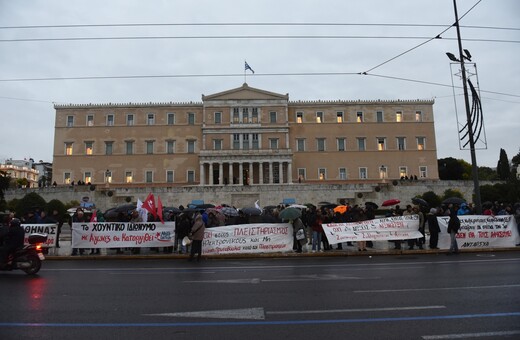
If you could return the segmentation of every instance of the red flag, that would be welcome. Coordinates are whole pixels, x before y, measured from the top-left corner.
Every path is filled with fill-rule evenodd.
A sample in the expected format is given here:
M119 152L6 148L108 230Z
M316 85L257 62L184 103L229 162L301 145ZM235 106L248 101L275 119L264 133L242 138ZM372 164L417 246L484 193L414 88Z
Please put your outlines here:
M97 222L97 210L93 210L93 212L90 220L91 224L93 222Z
M159 195L158 198L158 202L157 213L161 222L164 223L163 216L163 206Z
M150 193L143 203L142 208L146 209L149 212L155 217L153 218L157 218L157 214L155 204L154 194Z

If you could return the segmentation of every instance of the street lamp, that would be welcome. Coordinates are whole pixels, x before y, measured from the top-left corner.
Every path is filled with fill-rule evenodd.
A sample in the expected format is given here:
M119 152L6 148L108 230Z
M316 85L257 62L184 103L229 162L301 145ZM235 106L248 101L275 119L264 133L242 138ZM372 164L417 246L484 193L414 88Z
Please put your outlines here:
M449 59L452 61L460 63L462 77L464 98L465 104L467 124L467 132L469 140L472 168L472 174L474 185L475 202L476 213L481 215L481 200L478 173L478 169L476 157L474 133L469 100L468 92L466 71L464 63L464 59L471 61L471 55L468 50L463 50L460 33L459 19L457 9L456 0L453 0L454 5L455 17L456 20L455 25L457 31L459 55L458 59L453 53L446 53ZM467 54L463 55L463 51Z

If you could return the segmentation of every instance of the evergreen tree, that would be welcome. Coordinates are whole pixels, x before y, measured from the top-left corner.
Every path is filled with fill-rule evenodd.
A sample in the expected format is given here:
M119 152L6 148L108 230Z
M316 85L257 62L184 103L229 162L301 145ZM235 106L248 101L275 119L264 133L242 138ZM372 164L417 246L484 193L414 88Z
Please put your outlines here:
M511 173L510 164L507 155L506 151L504 149L500 149L500 153L499 160L497 166L497 173L500 180L507 180L511 178Z

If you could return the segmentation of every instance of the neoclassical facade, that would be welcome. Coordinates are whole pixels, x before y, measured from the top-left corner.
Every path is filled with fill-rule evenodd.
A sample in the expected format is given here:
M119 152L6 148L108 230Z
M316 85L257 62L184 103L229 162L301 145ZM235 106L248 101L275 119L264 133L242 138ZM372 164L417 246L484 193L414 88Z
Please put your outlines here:
M279 94L251 87L244 83L241 87L214 94L202 96L202 102L168 103L86 104L55 105L56 113L53 170L53 181L60 184L82 181L86 183L125 186L175 186L270 185L300 183L324 183L377 182L408 177L438 180L437 158L432 100L386 100L290 101L288 94Z

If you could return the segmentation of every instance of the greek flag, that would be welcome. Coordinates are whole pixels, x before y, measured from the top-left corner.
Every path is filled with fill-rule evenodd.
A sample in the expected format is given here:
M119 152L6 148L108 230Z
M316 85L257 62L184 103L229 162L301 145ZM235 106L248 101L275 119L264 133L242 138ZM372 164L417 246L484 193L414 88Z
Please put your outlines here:
M247 62L246 60L245 62L245 71L247 71L249 69L253 74L255 73L253 69L251 68Z

